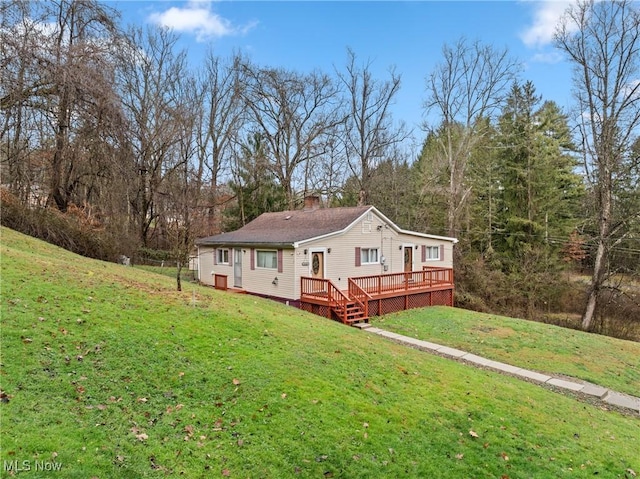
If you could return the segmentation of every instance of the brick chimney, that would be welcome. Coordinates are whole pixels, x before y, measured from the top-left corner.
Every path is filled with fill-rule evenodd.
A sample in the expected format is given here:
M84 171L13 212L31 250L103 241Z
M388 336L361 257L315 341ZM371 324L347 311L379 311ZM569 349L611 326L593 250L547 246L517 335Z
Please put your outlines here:
M304 210L314 210L319 208L320 206L320 197L317 195L309 195L304 197Z

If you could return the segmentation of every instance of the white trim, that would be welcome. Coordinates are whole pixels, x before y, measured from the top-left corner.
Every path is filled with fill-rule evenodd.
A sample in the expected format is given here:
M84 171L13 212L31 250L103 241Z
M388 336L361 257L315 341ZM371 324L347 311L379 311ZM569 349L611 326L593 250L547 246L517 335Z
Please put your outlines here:
M385 257L381 254L381 248L376 246L377 247L360 247L360 262L361 266L369 265L384 264L381 259ZM370 251L374 250L378 253L376 254L377 258L376 261L372 262L366 262L362 261L362 255L364 250Z
M216 248L214 253L216 259L216 263L220 265L231 265L231 253L232 249L228 247L218 247L220 248ZM223 257L222 251L227 251L227 261L221 261L221 259L218 255L219 252Z
M197 249L198 265L198 281L201 282L201 270L202 270L200 262L201 255L200 254L200 247L201 246L197 245Z
M298 241L293 243L293 247L297 248L306 243L335 236L339 236L348 231L356 224L364 218L368 217L367 215L372 212L376 214L380 219L392 229L398 233L424 238L450 242L455 244L459 241L455 238L428 234L407 230L401 229L394 223L373 206L372 206L363 213L344 229L318 236Z
M415 249L415 244L413 243L402 243L402 267L404 271L404 252L405 248L409 248L412 250L411 257L412 262L411 265L411 271L415 270L414 269L414 266L416 262L416 252L419 251Z
M323 278L327 279L327 261L328 253L326 247L318 247L316 248L310 248L308 251L308 276L312 278L312 257L313 253L323 253Z
M440 247L439 245L435 246L431 246L425 245L426 250L425 251L425 262L434 261L439 261L441 260L440 255ZM433 250L434 248L437 252L437 257L435 258L430 258L428 254L430 250Z
M255 257L255 268L256 270L260 270L277 271L278 269L278 251L277 249L265 248L256 248L254 249ZM267 267L262 267L258 265L258 252L272 252L276 254L276 264L275 268Z

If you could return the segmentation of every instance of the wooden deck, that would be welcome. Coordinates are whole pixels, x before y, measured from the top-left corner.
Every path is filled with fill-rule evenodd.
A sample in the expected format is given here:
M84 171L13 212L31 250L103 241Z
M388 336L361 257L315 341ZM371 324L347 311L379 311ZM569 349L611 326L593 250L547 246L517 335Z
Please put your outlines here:
M349 278L347 291L343 291L336 287L330 280L305 277L301 278L301 308L327 317L337 319L349 325L356 322L367 321L370 316L376 316L406 309L435 305L453 305L454 278L452 268L425 267L420 271L416 271Z

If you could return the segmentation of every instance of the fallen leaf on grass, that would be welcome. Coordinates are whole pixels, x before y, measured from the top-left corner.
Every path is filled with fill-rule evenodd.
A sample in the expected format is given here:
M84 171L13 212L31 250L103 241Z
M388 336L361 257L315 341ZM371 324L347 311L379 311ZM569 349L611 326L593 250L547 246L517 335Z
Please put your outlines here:
M480 437L479 436L475 431L471 430L470 429L469 434L470 436L476 438Z
M460 453L455 455L456 459L461 460L463 459L464 455L465 454Z
M636 477L637 475L635 471L632 469L630 468L625 471L630 474L632 477Z
M148 439L148 435L144 433L141 433L136 435L136 438L141 441L144 441Z
M504 452L503 452L499 455L501 456L503 460L508 461L509 461L509 456Z
M232 382L233 382L233 384L237 386L238 385L240 385L240 380L239 380L236 378L234 378Z
M137 398L137 402L142 403L146 403L148 401L147 398L141 397L142 398Z

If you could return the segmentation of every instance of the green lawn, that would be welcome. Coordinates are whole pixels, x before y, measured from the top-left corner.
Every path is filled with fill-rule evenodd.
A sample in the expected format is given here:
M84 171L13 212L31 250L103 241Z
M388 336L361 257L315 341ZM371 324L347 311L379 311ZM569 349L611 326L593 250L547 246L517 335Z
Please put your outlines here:
M410 310L373 319L374 325L397 333L457 348L495 360L545 373L567 375L632 395L640 395L640 342L626 341L540 323L444 307L434 307Z
M179 294L171 278L131 268L85 259L3 228L1 244L1 388L10 401L0 403L2 477L25 465L32 469L24 477L107 478L168 477L353 477L484 478L628 477L640 471L640 419L604 410L519 380L420 352L298 310L250 296L224 293L190 284ZM62 467L61 472L35 472L35 467ZM549 329L549 335L575 335L572 331Z

